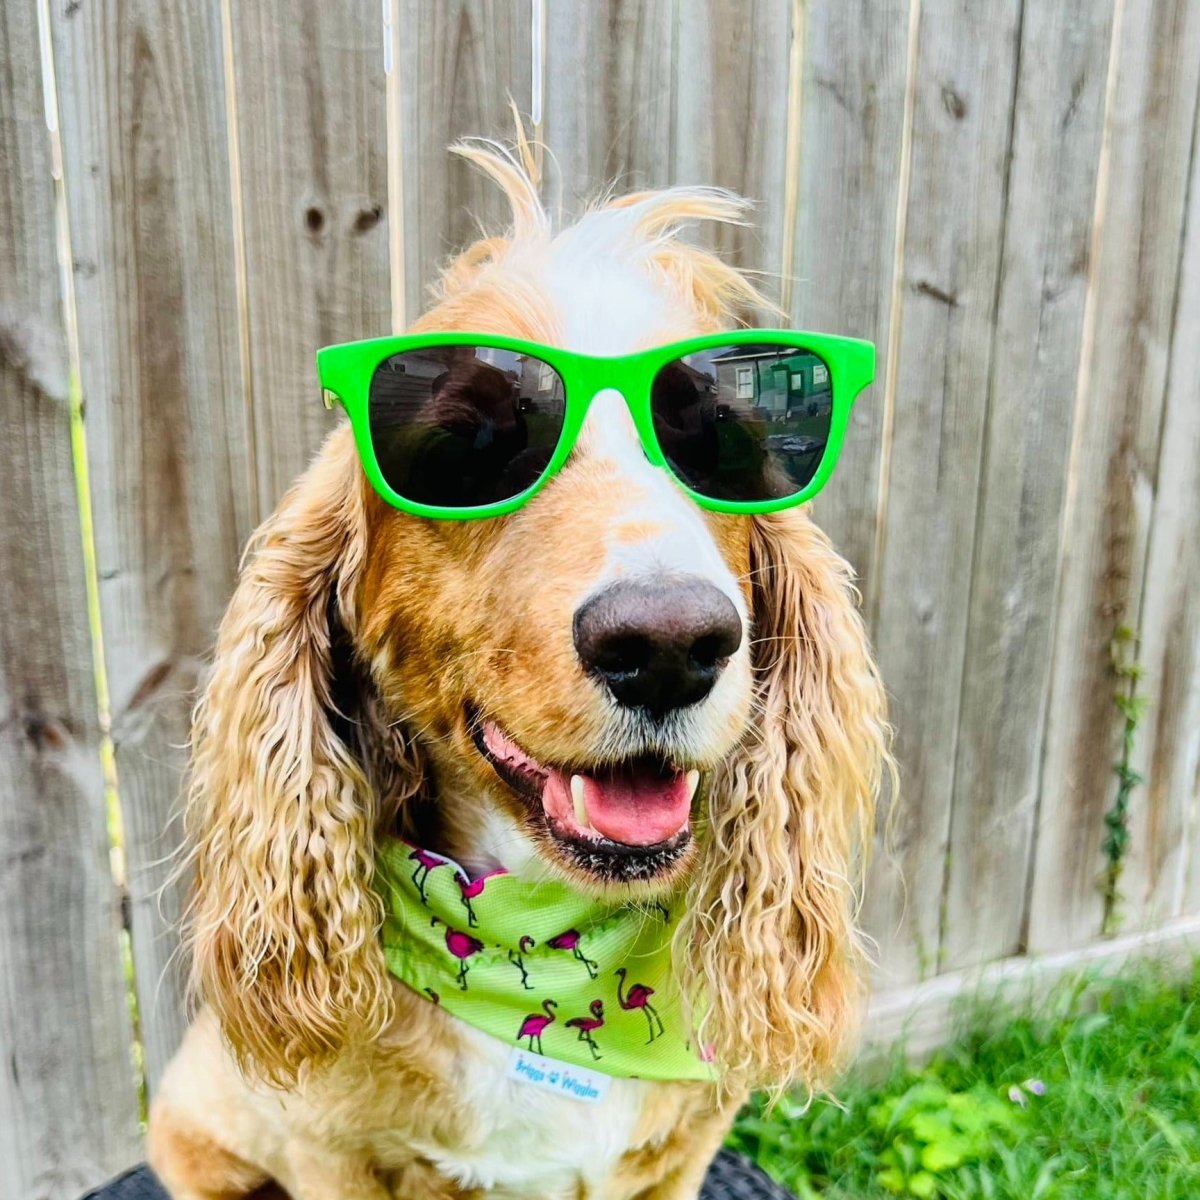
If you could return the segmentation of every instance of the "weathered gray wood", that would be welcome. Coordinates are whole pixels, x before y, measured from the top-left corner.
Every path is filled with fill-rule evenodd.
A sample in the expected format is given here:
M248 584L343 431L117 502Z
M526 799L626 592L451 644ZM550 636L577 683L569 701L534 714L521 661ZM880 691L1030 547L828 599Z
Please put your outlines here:
M508 225L508 209L497 187L446 148L463 137L490 137L511 143L515 133L508 96L528 122L531 90L531 4L526 0L498 5L479 0L403 0L401 11L400 79L404 103L401 142L404 164L405 269L409 320L420 314L440 263L478 237L480 226L495 233Z
M674 5L664 0L591 0L586 4L548 3L544 137L559 167L563 205L569 215L616 179L620 192L670 183L674 132L673 105L675 46ZM543 193L553 202L560 190L552 174Z
M305 465L333 422L323 407L314 364L315 349L328 343L383 334L391 330L388 251L384 51L381 6L356 0L299 0L282 13L276 6L235 0L232 7L233 72L235 78L249 296L250 369L261 513L266 514Z
M1038 951L1076 946L1099 935L1104 917L1101 887L1103 817L1114 796L1120 722L1114 705L1108 646L1120 623L1137 626L1149 521L1153 512L1168 355L1170 347L1200 61L1200 8L1188 0L1148 0L1125 6L1117 37L1116 75L1109 118L1110 158L1100 237L1092 270L1094 338L1085 343L1084 380L1065 518L1065 556L1053 649L1036 853L1029 916L1029 946Z
M814 504L814 515L855 567L864 592L872 578L894 269L897 207L907 65L910 0L819 0L804 6L804 58L799 137L799 179L793 237L794 259L782 267L792 275L791 321L796 327L854 335L874 340L877 347L876 383L857 401L835 475Z
M242 397L225 130L220 24L217 6L165 6L146 0L118 6L55 4L52 24L62 106L64 165L70 209L102 617L132 914L133 946L148 1079L152 1087L178 1043L184 1023L183 985L174 928L183 889L159 897L180 832L172 817L178 811L190 711L201 667L231 587L241 547L250 529L249 471Z
M954 776L946 904L940 967L946 971L1017 954L1022 941L1057 581L1060 514L1066 481L1111 36L1112 5L1090 0L1026 0L1023 13L1004 242L989 389L989 402Z
M0 409L6 435L0 443L0 759L0 1062L0 1193L8 1200L32 1200L77 1195L136 1158L138 1138L131 1029L121 973L119 898L109 868L98 718L87 613L81 536L71 456L67 359L57 265L51 155L43 104L35 3L22 0L0 7L0 268Z
M1151 702L1136 738L1133 764L1145 779L1144 789L1136 793L1127 866L1122 880L1122 915L1128 925L1153 926L1176 914L1200 912L1200 827L1200 569L1200 336L1200 159L1193 146L1190 187L1163 416L1154 507L1150 515L1150 537L1141 612L1139 659L1146 672L1138 688Z
M921 5L912 147L911 189L903 267L893 449L880 562L876 562L878 607L876 637L881 668L891 694L906 797L896 825L895 856L876 857L866 904L867 925L881 945L882 982L889 987L931 972L937 955L985 414L1002 238L1020 5L1013 0L987 6L963 5L953 0L927 0Z
M791 0L754 0L753 4L727 0L706 0L677 7L674 159L671 182L725 186L755 202L750 228L710 226L698 231L698 240L738 266L760 274L760 287L769 298L778 302L785 212L790 20Z

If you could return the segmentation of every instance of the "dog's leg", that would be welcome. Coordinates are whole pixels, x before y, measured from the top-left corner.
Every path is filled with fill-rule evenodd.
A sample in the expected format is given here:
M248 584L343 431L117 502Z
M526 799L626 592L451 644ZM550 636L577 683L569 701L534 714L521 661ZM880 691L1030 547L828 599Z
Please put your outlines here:
M678 1125L628 1154L619 1169L620 1194L642 1200L696 1200L710 1165L727 1134L739 1104L723 1110L705 1105L683 1110Z
M482 1200L485 1194L482 1189L464 1189L446 1178L430 1164L422 1160L414 1160L406 1166L390 1173L388 1181L390 1190L389 1195L395 1200L465 1200Z
M241 1200L269 1181L266 1174L223 1148L208 1135L180 1118L160 1103L156 1103L151 1112L147 1143L148 1158L151 1166L173 1200Z
M349 1156L293 1145L286 1153L286 1178L282 1171L280 1180L291 1200L393 1200L393 1193L381 1180L370 1162L360 1156Z

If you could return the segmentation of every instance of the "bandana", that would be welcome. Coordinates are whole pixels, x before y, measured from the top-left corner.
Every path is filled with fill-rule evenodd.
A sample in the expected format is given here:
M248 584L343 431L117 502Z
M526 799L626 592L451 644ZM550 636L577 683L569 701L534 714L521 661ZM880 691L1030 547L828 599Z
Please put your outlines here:
M556 880L529 883L501 871L473 880L453 861L400 840L387 839L376 849L377 886L386 908L382 939L388 970L413 991L508 1045L607 1075L662 1080L713 1080L716 1076L684 1022L669 949L679 916L666 903L648 906L605 904Z

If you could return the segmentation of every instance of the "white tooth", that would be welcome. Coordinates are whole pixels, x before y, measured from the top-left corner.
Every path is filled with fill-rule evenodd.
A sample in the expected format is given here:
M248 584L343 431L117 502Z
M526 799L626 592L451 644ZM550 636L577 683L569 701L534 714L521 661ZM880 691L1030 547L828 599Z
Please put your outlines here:
M688 791L689 801L695 796L698 786L700 778L700 772L693 768L686 773L685 780Z
M581 775L576 774L571 776L570 787L574 808L574 815L579 826L585 829L589 827L588 815L584 797L585 789L584 780Z

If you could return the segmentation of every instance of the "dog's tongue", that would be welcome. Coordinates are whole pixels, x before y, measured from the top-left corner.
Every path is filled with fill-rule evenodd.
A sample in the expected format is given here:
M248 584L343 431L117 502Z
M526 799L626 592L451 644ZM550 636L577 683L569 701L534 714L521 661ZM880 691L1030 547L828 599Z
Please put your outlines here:
M572 777L556 770L549 773L544 788L542 800L547 816L570 832L585 836L589 828L614 842L637 846L647 846L668 841L688 825L695 778L680 772L665 772L650 765L627 765L602 773L573 776L582 781L582 804L578 803L572 788Z

